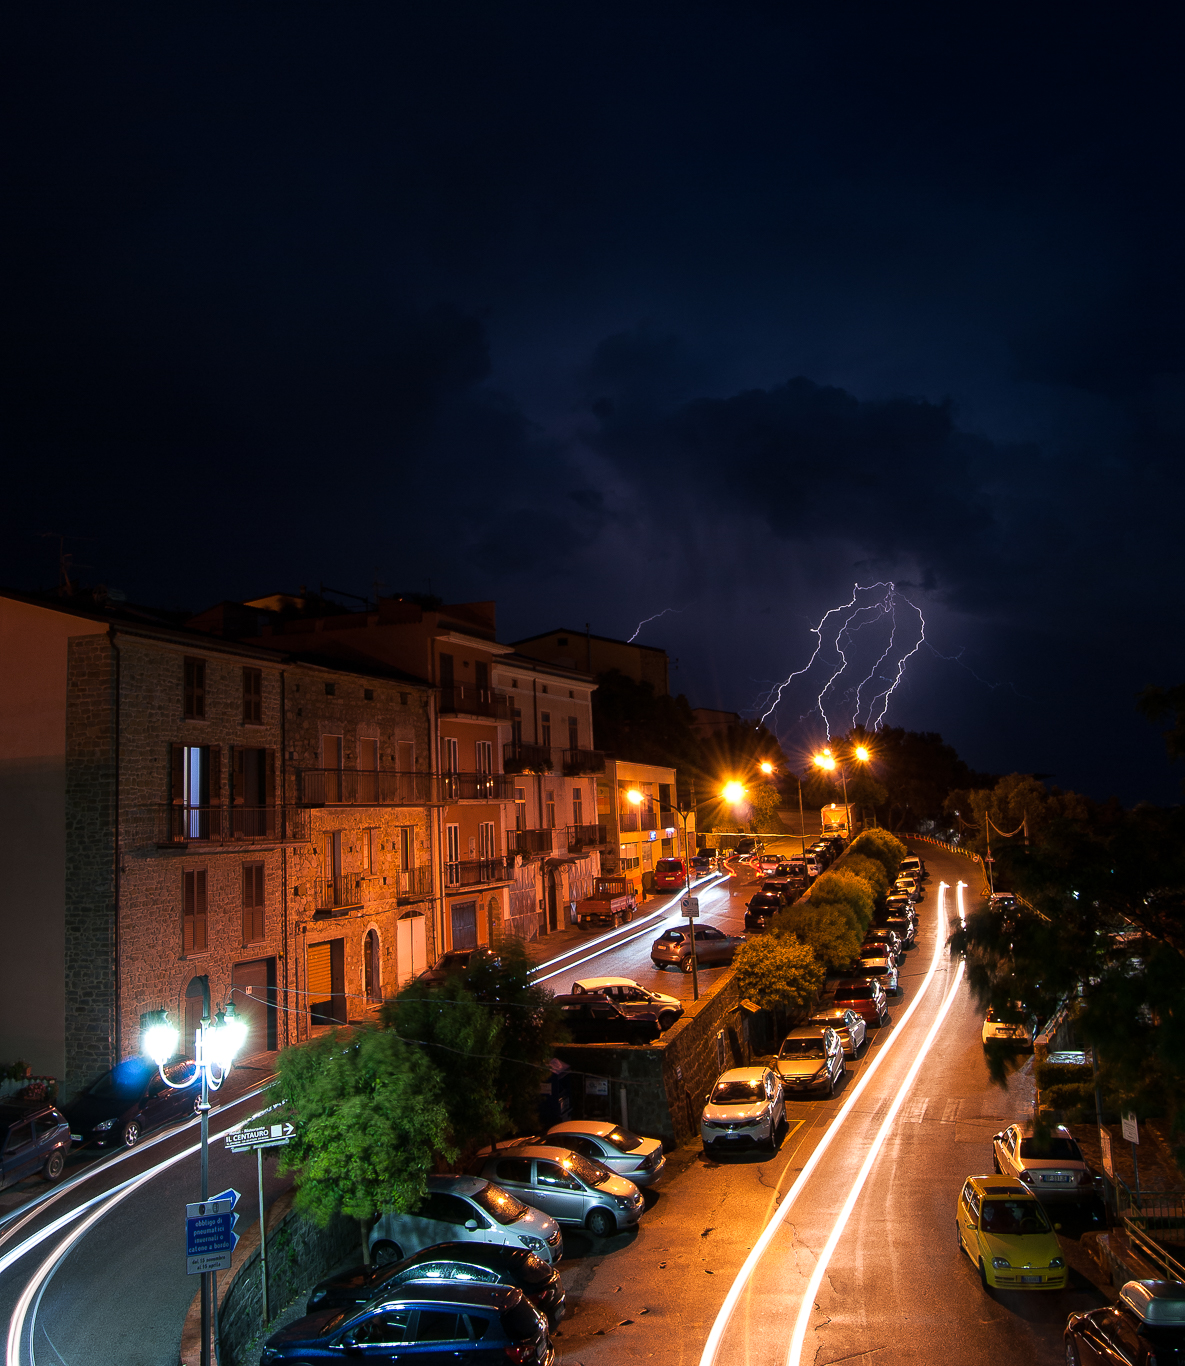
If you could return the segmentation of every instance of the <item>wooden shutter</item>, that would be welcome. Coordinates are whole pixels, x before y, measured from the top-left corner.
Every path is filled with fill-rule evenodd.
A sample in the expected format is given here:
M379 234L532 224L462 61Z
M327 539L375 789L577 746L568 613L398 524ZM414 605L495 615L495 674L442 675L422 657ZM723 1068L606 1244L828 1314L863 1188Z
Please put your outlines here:
M331 941L309 945L307 951L307 984L308 998L311 1003L329 1000L332 996L332 974Z
M264 894L265 890L264 864L248 864L243 866L243 900L242 927L244 944L258 942L265 938Z
M231 806L239 806L243 804L246 784L245 777L245 751L243 747L231 745L230 752L229 790Z
M184 872L183 877L183 952L188 953L204 952L207 948L207 875L205 869Z
M213 807L220 807L222 794L221 779L221 747L216 745L205 747L204 753L208 756L208 804Z
M170 744L170 801L174 804L182 804L185 800L184 783L185 747L178 744Z

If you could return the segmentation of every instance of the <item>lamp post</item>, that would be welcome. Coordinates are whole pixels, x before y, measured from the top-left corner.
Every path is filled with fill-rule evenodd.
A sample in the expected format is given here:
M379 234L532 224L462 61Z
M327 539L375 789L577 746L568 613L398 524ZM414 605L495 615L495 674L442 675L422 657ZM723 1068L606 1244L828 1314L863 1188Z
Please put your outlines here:
M189 1080L179 1083L164 1074L164 1064L176 1054L180 1034L164 1017L145 1031L142 1051L155 1062L164 1085L177 1089L200 1086L197 1108L200 1118L200 1198L204 1203L208 1198L209 1093L219 1089L229 1070L234 1057L246 1040L247 1026L236 1014L233 1003L228 1003L224 1011L219 1010L213 1021L204 1014L195 1035L195 1072ZM203 1272L201 1276L201 1366L210 1366L210 1336L211 1316L216 1307L214 1300L214 1272ZM217 1081L212 1074L214 1068L218 1071Z
M842 759L837 760L829 747L825 747L820 753L814 756L813 761L816 766L828 772L833 772L838 768L843 786L845 813L845 822L850 842L852 826L846 781L846 766ZM869 762L872 756L864 745L857 745L852 748L850 757L861 763Z
M680 817L683 828L684 842L685 888L685 897L689 898L691 889L688 819L695 809L694 790L693 787L690 804L686 806L679 802L677 792L675 809ZM693 1000L698 1000L698 971L695 941L695 924L689 916L688 921L688 930L691 949L691 957L693 984Z

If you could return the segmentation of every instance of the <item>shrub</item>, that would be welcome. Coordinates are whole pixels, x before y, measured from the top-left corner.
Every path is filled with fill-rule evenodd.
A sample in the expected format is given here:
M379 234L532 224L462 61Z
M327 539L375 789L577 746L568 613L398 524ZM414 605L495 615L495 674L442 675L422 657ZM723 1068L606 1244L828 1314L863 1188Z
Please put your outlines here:
M889 832L881 828L873 828L865 831L852 842L849 851L849 856L858 855L875 859L881 864L888 876L890 884L896 876L901 860L907 853L906 846Z
M802 1007L814 1002L825 976L824 969L810 948L793 937L765 936L751 939L737 950L734 960L736 979L741 995L750 999L763 1008L778 1012Z
M875 904L874 890L868 881L838 866L819 877L811 889L807 904L820 908L824 905L832 905L840 909L849 920L854 930L861 937L872 920Z
M813 899L798 902L774 916L769 933L778 938L794 938L808 946L826 969L833 970L845 967L855 956L859 947L860 939L851 918L842 906L827 902L817 903Z
M847 872L864 879L872 888L876 907L883 907L891 882L883 864L879 860L860 854L847 856L838 867L837 871Z

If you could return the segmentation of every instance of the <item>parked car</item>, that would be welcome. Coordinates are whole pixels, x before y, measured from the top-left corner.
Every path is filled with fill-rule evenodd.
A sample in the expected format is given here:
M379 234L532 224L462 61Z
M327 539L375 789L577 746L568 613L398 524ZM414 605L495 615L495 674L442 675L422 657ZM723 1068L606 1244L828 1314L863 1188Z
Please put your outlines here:
M677 998L647 989L631 979L619 977L600 977L576 980L571 987L571 995L597 994L608 998L625 1014L631 1018L656 1021L661 1030L666 1030L684 1014L684 1006Z
M783 896L788 904L796 900L806 888L806 882L801 883L794 879L783 877L772 877L764 879L760 886L760 891Z
M923 860L918 856L911 854L902 859L899 865L899 873L913 876L919 881L927 880L928 876Z
M645 1207L639 1187L600 1163L564 1148L547 1145L531 1145L491 1151L482 1162L481 1174L520 1200L550 1215L557 1223L585 1227L597 1237L607 1237L635 1225Z
M473 1242L449 1242L425 1248L397 1262L357 1266L317 1283L310 1295L305 1310L310 1314L329 1308L350 1312L379 1298L394 1298L405 1284L421 1281L469 1284L495 1284L516 1286L546 1319L552 1332L557 1328L565 1313L565 1292L559 1270L523 1248Z
M776 1072L766 1066L752 1066L728 1070L721 1074L708 1096L701 1117L700 1132L705 1155L715 1148L740 1151L760 1144L772 1151L776 1148L778 1131L785 1118L784 1088Z
M551 1127L539 1142L565 1148L596 1161L640 1187L649 1187L658 1181L665 1167L662 1140L637 1135L619 1125L606 1121L585 1119L562 1122Z
M471 949L449 951L441 955L434 965L419 974L417 980L430 984L444 982L449 976L465 971L476 956L484 956L495 957L487 947L479 947Z
M677 890L685 887L689 880L686 866L681 858L669 857L657 859L654 868L654 887L656 891L664 891Z
M1132 1281L1124 1284L1115 1303L1088 1311L1069 1314L1064 1332L1066 1366L1155 1366L1159 1363L1175 1363L1185 1359L1185 1286L1176 1281L1152 1280Z
M880 925L885 928L892 929L898 936L904 949L908 949L913 946L916 940L916 930L917 924L916 917L909 914L893 911L881 917Z
M474 1176L453 1174L427 1177L427 1195L415 1212L382 1214L371 1229L370 1248L373 1261L384 1263L396 1262L421 1250L445 1242L485 1243L522 1247L552 1264L560 1260L563 1249L562 1236L557 1223L543 1212L525 1204L490 1181Z
M846 1072L843 1048L838 1033L828 1025L812 1025L795 1028L783 1040L774 1065L785 1088L790 1091L807 1091L816 1087L821 1088L829 1096L834 1094L836 1083Z
M907 878L900 877L895 880L894 887L894 894L903 895L916 905L924 899L925 894L921 884L911 877Z
M759 878L772 875L781 863L779 856L770 854L762 854L751 859L751 863L756 873Z
M898 970L894 959L878 949L868 953L862 953L852 965L851 976L873 978L878 980L887 995L898 996L901 990L899 980Z
M608 1043L641 1044L651 1042L661 1032L656 1017L648 1019L632 1017L606 997L596 993L579 995L560 995L553 998L560 1011L562 1024L576 1043Z
M1020 1180L1042 1197L1081 1196L1084 1190L1094 1190L1094 1178L1069 1130L1060 1125L1053 1127L1047 1135L1034 1135L1032 1123L1017 1123L993 1136L993 1159L996 1172Z
M714 869L716 865L715 857L712 851L702 849L690 858L690 863L693 877L703 877L709 875Z
M348 1360L353 1356L365 1362L402 1363L464 1362L468 1366L503 1366L507 1361L552 1366L554 1356L545 1319L514 1286L422 1283L404 1284L392 1298L378 1301L352 1317L337 1310L322 1310L299 1319L269 1336L261 1352L260 1366L275 1366L286 1361L305 1363Z
M767 929L774 915L785 908L787 904L786 898L779 892L764 891L753 896L746 907L744 922L745 930L761 932Z
M57 1181L62 1175L65 1159L71 1145L70 1127L62 1113L49 1101L31 1102L8 1101L0 1105L0 1190L38 1172L49 1182Z
M836 981L832 994L832 1004L849 1008L859 1015L869 1027L881 1026L888 1020L888 1011L885 993L879 981L874 978L849 978Z
M881 945L892 951L899 963L905 952L899 936L893 928L885 926L874 926L867 931L864 937L862 948L871 947L875 945Z
M867 1036L867 1027L863 1019L850 1007L836 1005L816 1011L808 1023L817 1026L829 1026L839 1035L845 1056L855 1059Z
M198 1088L169 1085L169 1080L184 1082L192 1078L194 1063L183 1060L165 1067L165 1080L161 1077L155 1064L143 1058L133 1057L122 1062L104 1074L63 1110L69 1125L71 1139L76 1143L94 1142L97 1146L116 1145L132 1148L146 1131L193 1116L198 1102Z
M694 933L697 963L701 967L712 967L731 964L736 950L746 941L746 937L729 935L711 925L697 925ZM691 972L691 949L686 930L673 928L666 931L652 944L651 959L657 968L675 967L685 972Z
M752 837L743 836L738 839L734 849L735 854L739 856L748 856L755 853L760 854L765 850L762 842Z
M1026 1186L1007 1176L972 1176L967 1178L958 1197L956 1220L957 1243L977 1267L983 1288L1036 1289L1063 1289L1067 1281L1066 1263L1061 1245L1039 1201Z
M991 1007L987 1010L981 1032L981 1040L985 1046L992 1041L1024 1051L1033 1051L1033 1036L1031 1024L1026 1017L1023 1006L1016 1002L1011 1009Z

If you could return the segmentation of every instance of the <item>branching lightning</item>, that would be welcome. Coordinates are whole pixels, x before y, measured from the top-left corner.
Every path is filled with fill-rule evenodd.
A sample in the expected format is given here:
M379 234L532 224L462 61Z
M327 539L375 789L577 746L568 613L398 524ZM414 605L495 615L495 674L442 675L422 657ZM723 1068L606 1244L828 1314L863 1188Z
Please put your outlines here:
M680 613L685 609L676 609L670 607L641 621L638 625L633 634L628 639L628 643L632 643L640 632L643 626L671 612Z
M796 679L810 673L824 648L824 631L831 617L840 617L832 645L838 660L819 690L810 710L819 712L830 740L833 723L826 702L854 666L849 654L855 633L879 621L889 623L888 644L855 688L851 717L853 724L862 723L874 731L884 724L892 697L905 676L906 665L925 641L925 618L916 604L902 595L893 581L881 581L868 585L854 584L852 599L828 610L811 630L817 644L805 665L789 675L766 695L762 723L779 707L788 686ZM903 604L916 616L916 625L908 629L898 620L898 607ZM867 704L862 701L869 686L874 689ZM880 595L869 602L861 597L875 592Z

